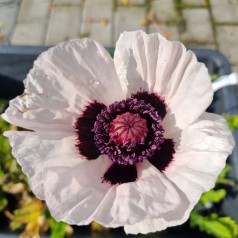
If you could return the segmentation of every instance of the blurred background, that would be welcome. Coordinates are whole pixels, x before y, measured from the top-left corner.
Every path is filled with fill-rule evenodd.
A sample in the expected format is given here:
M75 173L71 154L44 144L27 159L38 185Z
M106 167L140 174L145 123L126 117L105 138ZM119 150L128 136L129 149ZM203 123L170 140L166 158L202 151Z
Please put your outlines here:
M21 45L54 45L59 42L74 38L85 37L89 37L98 41L106 47L114 47L120 33L126 30L136 30L140 29L149 33L154 32L160 32L167 38L173 40L179 40L191 47L203 47L220 50L228 59L232 66L233 71L238 72L238 0L0 0L0 40L1 44Z
M4 111L10 99L21 93L23 89L22 81L31 67L35 58L50 46L71 39L88 37L96 40L108 49L112 51L121 32L141 29L148 33L159 32L170 40L179 40L194 51L200 61L206 64L212 79L215 83L222 75L229 75L233 72L238 73L238 0L0 0L0 113ZM59 238L71 235L71 237L126 237L122 229L109 230L96 223L86 227L75 227L54 220L49 213L45 204L34 197L28 185L27 179L11 154L11 150L8 140L1 135L5 130L22 130L0 119L0 238L31 237L46 237ZM137 236L135 237L186 238L213 238L238 238L238 150L237 145L233 154L229 159L227 165L220 175L214 189L202 195L201 199L191 214L189 221L183 226L171 228L166 231L145 236ZM237 75L233 75L225 78L231 80L236 79L236 83L229 85L225 84L216 91L213 102L208 111L224 115L237 143L238 139L238 96Z

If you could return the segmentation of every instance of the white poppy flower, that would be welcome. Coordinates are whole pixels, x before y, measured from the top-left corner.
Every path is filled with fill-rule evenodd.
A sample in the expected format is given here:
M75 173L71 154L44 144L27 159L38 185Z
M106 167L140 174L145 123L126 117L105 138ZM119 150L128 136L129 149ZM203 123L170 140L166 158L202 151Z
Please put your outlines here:
M45 200L52 215L57 219L71 224L86 225L94 220L107 227L115 227L124 226L125 231L132 234L153 232L184 223L188 218L190 212L199 199L201 194L214 186L217 176L225 165L226 158L232 150L235 143L223 117L204 112L212 100L213 94L209 75L204 65L198 62L194 54L186 49L181 43L168 41L159 34L146 34L140 31L122 33L116 45L114 60L100 44L90 39L73 40L56 46L41 54L34 64L25 81L25 93L10 102L10 106L2 116L8 122L34 131L10 131L3 134L10 138L13 154L29 179L32 190L39 199Z

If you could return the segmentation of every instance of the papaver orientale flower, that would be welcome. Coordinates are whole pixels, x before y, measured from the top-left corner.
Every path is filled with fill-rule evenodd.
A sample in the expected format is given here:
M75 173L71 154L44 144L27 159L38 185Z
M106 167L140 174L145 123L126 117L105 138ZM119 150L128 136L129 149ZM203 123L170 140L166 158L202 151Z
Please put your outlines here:
M159 34L146 34L141 31L122 33L117 43L113 60L105 49L97 42L89 39L73 40L56 46L41 54L34 64L25 81L25 93L10 102L10 106L2 116L8 122L33 131L10 131L3 134L10 138L13 154L29 179L32 190L39 199L45 200L52 215L57 219L71 224L86 225L94 220L107 227L116 227L123 226L127 233L145 233L157 231L183 223L188 219L190 211L198 201L201 194L214 186L217 176L225 165L225 160L232 150L234 145L233 138L223 118L217 115L204 112L212 100L213 94L209 75L204 65L198 62L194 54L186 49L181 43L168 41Z

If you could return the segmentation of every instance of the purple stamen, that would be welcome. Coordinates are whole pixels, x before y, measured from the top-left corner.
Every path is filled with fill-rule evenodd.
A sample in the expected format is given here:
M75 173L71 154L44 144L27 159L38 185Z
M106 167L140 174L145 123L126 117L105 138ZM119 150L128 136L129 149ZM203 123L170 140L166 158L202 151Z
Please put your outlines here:
M160 145L164 142L163 133L164 131L161 125L161 118L156 110L149 104L144 102L145 101L130 98L119 102L115 102L104 109L97 115L97 120L94 124L93 132L95 133L94 139L95 143L101 154L105 154L115 163L124 165L142 162L146 159L153 156L156 150L160 149ZM120 129L120 123L122 123L122 127ZM131 128L126 128L129 124ZM137 123L133 123L134 119Z

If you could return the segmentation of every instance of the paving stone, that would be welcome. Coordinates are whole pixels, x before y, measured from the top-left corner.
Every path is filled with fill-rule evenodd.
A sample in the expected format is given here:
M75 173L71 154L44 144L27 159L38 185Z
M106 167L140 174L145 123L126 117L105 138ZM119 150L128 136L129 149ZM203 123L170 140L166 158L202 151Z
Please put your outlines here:
M111 0L86 0L84 4L83 22L87 22L89 18L91 18L97 20L103 19L105 18L110 20L111 22L112 14L112 8L113 8L112 4L113 4Z
M238 64L233 66L232 67L232 72L236 72L238 75Z
M82 4L82 0L57 0L57 3L55 0L55 4L58 5L69 5L67 6L72 5L78 5Z
M80 32L80 26L81 20L80 16L81 14L81 10L79 6L78 7L74 6L63 6L59 7L52 8L52 12L50 18L49 25L46 38L46 45L54 45L60 42L69 40L70 39L79 38Z
M217 26L217 39L219 47L219 50L227 57L231 64L237 64L238 66L238 40L238 26Z
M39 45L43 45L45 40L45 36L48 23L49 14L50 12L49 5L51 1L52 0L22 0L22 1L17 22L11 41L12 44Z
M115 14L115 18L114 31L113 37L114 45L117 40L121 32L122 33L123 31L142 30L146 30L145 26L144 26L140 23L141 19L145 18L145 10L144 8L136 7L127 8L123 7L119 7L116 12Z
M87 0L84 5L83 18L83 22L81 26L81 34L89 34L89 37L96 40L102 44L106 47L108 47L112 46L112 3L114 3L110 0Z
M129 0L130 3L135 4L144 4L145 2L145 0Z
M164 21L170 21L170 22L175 20L177 16L175 8L174 1L172 0L155 0L151 2L151 11L159 20Z
M118 5L119 4L128 5L130 6L131 5L137 4L135 5L139 4L140 5L145 3L145 0L117 0Z
M86 22L88 18L107 18L111 20L112 16L112 1L110 0L86 0L84 4L84 8L83 21Z
M35 23L18 23L15 29L13 36L11 40L11 44L20 45L44 45L45 33L46 30L44 25L43 24Z
M149 28L148 32L151 33L158 32L168 39L171 40L179 40L179 32L177 27L175 26L163 25L165 24L161 25L151 24L149 27Z
M206 49L210 49L217 50L217 48L214 42L213 44L208 42L207 43L205 42L199 43L201 42L199 42L186 41L182 43L185 45L187 46L185 47L192 48L197 48Z
M212 27L211 25L209 13L207 9L187 9L183 10L183 15L186 22L186 29L181 36L182 41L190 41L203 42L207 44L209 43L213 43L214 41Z
M11 35L14 29L17 18L17 15L21 0L16 0L14 1L10 0L7 0L0 2L0 43L9 43Z
M27 23L41 21L46 21L49 19L47 18L50 11L49 7L51 2L51 0L22 0L22 1L17 21L20 23Z
M217 23L238 23L238 1L236 0L210 0L211 4L214 21Z
M101 23L92 23L94 24L83 23L81 27L81 35L88 35L88 37L97 41L103 45L105 47L111 47L113 46L112 41L112 25L113 24L109 23L105 25Z
M183 3L190 6L206 6L206 1L204 0L182 0Z

